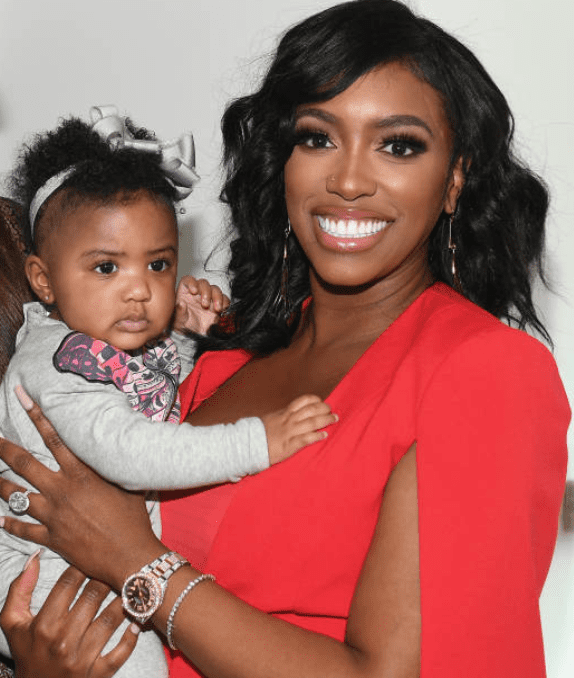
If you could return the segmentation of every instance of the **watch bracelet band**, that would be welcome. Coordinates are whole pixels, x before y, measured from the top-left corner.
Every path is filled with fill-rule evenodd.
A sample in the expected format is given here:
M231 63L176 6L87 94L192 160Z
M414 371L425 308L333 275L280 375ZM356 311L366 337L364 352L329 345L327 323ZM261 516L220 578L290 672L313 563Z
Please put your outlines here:
M188 561L175 551L171 551L164 554L145 566L141 570L142 573L151 573L159 579L166 581L178 569L182 566L188 563Z

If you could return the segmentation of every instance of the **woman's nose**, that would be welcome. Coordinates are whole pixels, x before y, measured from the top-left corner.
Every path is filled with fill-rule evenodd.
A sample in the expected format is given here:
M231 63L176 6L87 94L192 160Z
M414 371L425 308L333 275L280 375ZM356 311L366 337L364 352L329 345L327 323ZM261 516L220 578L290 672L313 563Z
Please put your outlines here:
M332 168L333 171L327 176L326 184L327 192L336 194L345 199L351 201L363 196L372 196L376 191L377 185L372 171L368 163L358 155L353 154L342 157L336 167Z

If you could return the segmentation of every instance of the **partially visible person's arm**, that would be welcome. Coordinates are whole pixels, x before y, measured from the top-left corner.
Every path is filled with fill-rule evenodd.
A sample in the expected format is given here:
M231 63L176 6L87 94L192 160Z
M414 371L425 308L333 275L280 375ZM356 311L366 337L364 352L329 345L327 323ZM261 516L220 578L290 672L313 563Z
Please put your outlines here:
M0 625L9 639L13 656L17 657L16 678L59 678L66 676L105 678L113 676L129 657L135 647L140 628L135 624L128 626L117 646L103 657L101 652L113 633L124 620L120 600L116 599L96 616L101 604L109 592L109 587L95 581L89 582L75 601L76 596L85 580L84 576L74 568L69 567L56 584L41 611L34 617L30 611L30 602L39 572L39 558L33 557L27 562L23 571L11 585L5 606L0 614Z
M301 629L256 610L211 582L201 584L182 604L176 619L175 642L208 677L247 676L251 678L280 678L297 675L309 678L329 676L393 678L414 678L418 676L419 637L418 586L415 450L414 445L396 468L389 482L378 528L358 586L349 623L349 637L346 643ZM30 513L46 525L19 526L9 518L4 527L15 533L25 528L27 538L44 543L74 561L90 575L108 582L119 591L126 577L168 550L152 533L141 499L105 482L71 455L57 440L47 422L39 424L51 440L51 447L62 468L59 473L46 472L41 465L19 448L6 442L0 443L0 456L18 472L22 472L41 494L32 496ZM179 570L170 580L165 601L152 621L163 631L175 598L198 572L188 567ZM7 496L14 487L9 481L0 481L0 495ZM74 528L60 531L52 522L73 521ZM101 549L105 550L105 558L88 556ZM39 410L35 407L31 414L36 421L41 421Z

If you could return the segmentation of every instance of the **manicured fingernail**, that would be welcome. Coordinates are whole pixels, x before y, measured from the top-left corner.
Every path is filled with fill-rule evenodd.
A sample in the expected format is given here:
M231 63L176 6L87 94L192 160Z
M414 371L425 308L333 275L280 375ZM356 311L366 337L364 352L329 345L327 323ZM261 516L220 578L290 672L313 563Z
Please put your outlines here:
M334 423L338 422L339 420L340 419L338 414L334 413L333 412L334 419L335 417L335 421Z
M5 522L5 517L1 516L3 517L0 517L0 528L1 530L4 526Z
M129 628L131 632L135 635L138 635L141 631L141 627L135 623L132 623Z
M328 437L328 432L326 431L322 431L322 438L324 439Z
M33 401L26 392L21 385L17 385L14 389L15 394L23 408L27 411L31 410L33 406Z
M39 557L43 552L44 550L43 548L39 548L28 558L24 566L22 571L26 571L27 570L34 559Z

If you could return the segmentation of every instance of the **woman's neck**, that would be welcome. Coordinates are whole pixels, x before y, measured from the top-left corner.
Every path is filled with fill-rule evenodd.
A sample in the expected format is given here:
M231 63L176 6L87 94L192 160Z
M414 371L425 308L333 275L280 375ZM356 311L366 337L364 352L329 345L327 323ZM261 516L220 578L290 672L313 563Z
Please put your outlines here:
M292 341L308 342L316 348L336 344L345 344L370 343L401 315L419 295L434 282L429 270L424 269L417 277L411 277L407 280L384 280L361 289L342 289L326 285L315 277L311 275L311 288L312 300Z

